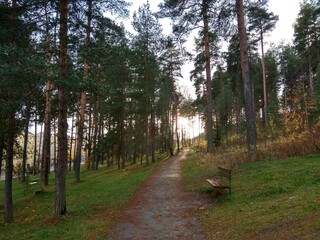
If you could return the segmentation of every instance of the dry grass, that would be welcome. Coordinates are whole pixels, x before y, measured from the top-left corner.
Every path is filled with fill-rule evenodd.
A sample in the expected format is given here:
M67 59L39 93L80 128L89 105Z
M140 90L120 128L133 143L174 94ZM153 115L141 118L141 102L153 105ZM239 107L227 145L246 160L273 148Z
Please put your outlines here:
M320 239L320 209L319 204L320 170L320 128L316 127L308 131L286 134L276 139L272 139L258 144L254 161L249 161L246 147L237 140L233 147L217 149L214 153L208 154L204 146L198 146L185 162L183 174L183 181L185 188L189 191L209 193L213 201L212 205L199 213L205 227L209 239ZM232 195L226 193L218 197L213 194L211 186L206 183L205 179L216 174L216 168L221 165L232 169ZM228 146L232 145L230 141Z
M304 131L304 132L287 134L276 139L271 139L257 144L257 151L253 161L283 160L291 157L304 156L315 154L320 152L320 128L316 127L308 131ZM197 147L197 157L200 163L212 169L220 165L227 167L231 169L245 163L249 162L247 148L242 144L238 144L240 141L236 141L233 145L231 142L230 146L237 146L233 147L217 149L211 154L206 153L204 144Z

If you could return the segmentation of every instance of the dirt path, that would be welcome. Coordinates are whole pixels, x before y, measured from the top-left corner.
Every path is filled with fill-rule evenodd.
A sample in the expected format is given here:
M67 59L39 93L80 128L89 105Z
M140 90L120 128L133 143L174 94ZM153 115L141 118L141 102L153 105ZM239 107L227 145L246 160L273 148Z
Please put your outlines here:
M178 156L171 158L159 166L155 173L151 176L147 182L141 186L131 201L127 205L119 222L107 237L107 240L117 240L121 239L138 240L160 240L165 239L171 240L175 239L188 240L202 240L206 239L206 235L202 232L200 223L196 217L195 213L195 209L205 204L194 196L186 193L182 188L180 183L181 177L181 162L184 160L188 150L185 150Z

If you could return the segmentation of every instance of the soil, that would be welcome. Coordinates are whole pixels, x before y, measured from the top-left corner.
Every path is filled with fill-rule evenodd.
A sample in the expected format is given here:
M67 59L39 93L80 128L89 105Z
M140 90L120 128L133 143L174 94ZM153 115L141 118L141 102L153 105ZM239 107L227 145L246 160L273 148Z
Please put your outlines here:
M186 156L188 150L183 150L181 154L173 157L167 160L159 166L155 172L137 191L134 196L129 202L121 216L118 223L111 231L106 240L152 240L159 240L166 239L174 240L178 239L189 240L205 240L206 236L202 229L201 223L196 214L196 210L203 207L207 203L206 199L195 194L191 194L184 191L181 185L181 165Z

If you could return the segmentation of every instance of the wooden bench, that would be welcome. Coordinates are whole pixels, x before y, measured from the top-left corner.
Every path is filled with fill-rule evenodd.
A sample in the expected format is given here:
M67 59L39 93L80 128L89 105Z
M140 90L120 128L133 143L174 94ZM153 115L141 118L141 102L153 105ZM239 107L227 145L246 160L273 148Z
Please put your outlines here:
M216 179L206 179L206 180L209 184L215 188L222 189L229 189L229 195L231 192L231 170L223 167L218 166L218 173L220 177L220 179L214 178ZM228 182L226 185L225 181L222 180L222 178L224 178L228 180Z
M40 181L36 179L37 180L33 180L29 182L29 185L33 185L38 183Z

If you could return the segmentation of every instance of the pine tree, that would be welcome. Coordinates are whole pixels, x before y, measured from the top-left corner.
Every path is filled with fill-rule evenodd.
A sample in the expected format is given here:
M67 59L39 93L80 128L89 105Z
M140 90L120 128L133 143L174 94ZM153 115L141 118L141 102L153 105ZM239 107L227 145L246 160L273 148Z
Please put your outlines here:
M59 38L60 44L59 49L60 53L59 58L59 70L61 81L61 86L58 86L58 104L59 102L58 111L58 153L57 160L56 183L55 210L55 215L62 215L66 214L67 210L66 193L66 181L65 177L67 169L67 150L68 146L67 137L67 111L66 92L65 85L64 85L68 78L68 57L67 48L68 28L67 24L68 20L68 10L69 0L61 0L59 4L60 23Z
M30 36L33 29L31 24L25 23L27 7L21 2L13 0L10 5L5 3L0 3L0 10L2 18L0 25L0 32L2 33L0 37L0 66L2 75L0 100L2 104L0 106L0 114L2 121L4 127L0 127L0 135L3 140L1 150L6 149L5 191L4 216L5 222L11 222L13 218L12 179L13 168L14 146L15 139L22 131L21 126L26 127L29 121L31 105L30 98L31 94L30 89L36 88L41 85L38 78L42 66L38 67L39 61L38 55L36 57L34 46L31 45ZM25 158L24 157L23 164L25 168ZM19 119L15 116L21 116Z
M206 90L205 88L206 98L206 124L207 146L207 151L212 152L214 148L213 139L213 118L212 114L213 108L212 96L211 69L211 61L212 55L210 43L210 36L212 33L209 25L217 30L222 29L218 20L220 20L221 6L219 1L206 0L176 1L167 0L160 4L161 11L160 15L172 18L175 22L174 31L181 36L188 34L195 29L201 29L200 33L201 33L203 44L203 57L205 61L205 82Z
M247 141L249 158L252 159L256 151L256 138L255 117L255 113L253 103L253 97L252 88L249 71L249 66L247 48L247 40L245 24L244 19L244 15L243 0L236 0L236 8L238 24L238 29L240 45L240 50L241 64L243 83L244 87L245 107L246 118L247 132Z
M155 117L154 113L153 92L155 92L155 75L156 61L155 59L159 50L159 44L161 40L162 30L158 21L155 17L153 13L151 12L149 2L140 7L137 14L136 11L133 16L133 26L135 30L138 34L134 40L134 47L143 55L141 60L144 64L143 70L144 72L144 84L145 110L144 115L145 137L145 148L146 163L149 164L150 149L151 151L152 161L153 163L155 161L154 157L154 153L155 149L151 145L151 149L150 147L150 143L153 144L154 138L151 134L154 134L154 125ZM150 124L152 127L150 130Z
M166 39L164 51L160 57L159 61L161 62L162 74L164 74L165 79L169 81L169 86L162 86L165 88L159 88L165 92L162 92L163 95L164 93L162 101L166 100L168 101L166 104L165 109L169 109L172 103L173 107L172 117L176 119L176 126L175 131L176 141L178 142L177 122L178 118L178 103L177 82L178 78L182 77L181 72L181 66L183 65L184 61L188 60L188 54L185 49L179 46L179 42L175 41L173 37L171 36ZM167 122L166 121L167 126L166 126L169 130L166 142L168 143L168 149L173 156L173 142L174 144L173 135L173 131L171 131L172 127L168 118L166 118ZM164 97L165 94L168 97Z
M266 75L265 62L264 39L264 34L272 30L275 26L278 20L278 16L272 13L267 11L267 5L268 1L264 1L260 2L250 5L248 10L249 20L248 32L252 31L259 36L255 41L260 41L261 49L262 68L263 88L263 111L264 127L267 131L268 123L268 105L267 86Z
M300 56L307 65L304 69L307 77L308 75L310 93L313 94L314 90L314 83L313 76L315 72L319 62L320 58L320 49L319 51L320 43L320 32L319 28L320 18L319 3L316 4L314 1L305 1L301 6L296 22L294 25L294 44Z
M99 31L106 31L116 29L118 28L111 20L102 16L104 11L124 17L128 16L128 12L127 8L129 5L127 2L122 0L118 1L114 0L110 1L103 1L83 0L86 5L85 13L86 19L79 19L83 22L79 24L85 26L84 46L83 63L83 78L84 82L81 94L79 108L79 113L77 125L78 126L77 133L77 147L75 159L74 164L75 168L74 179L75 183L80 181L80 171L81 155L84 143L84 137L85 115L88 101L87 96L90 89L87 88L91 79L95 78L93 72L90 72L90 68L93 68L92 62L95 61L92 55L93 50L93 46L92 39L99 38L99 36L103 36L105 34L103 32L99 33ZM88 152L91 152L91 144L88 144L89 147ZM91 158L89 153L88 159L90 162ZM104 24L104 28L98 27ZM101 52L97 55L97 56L101 55ZM103 40L108 41L107 38ZM98 47L101 48L102 46Z

